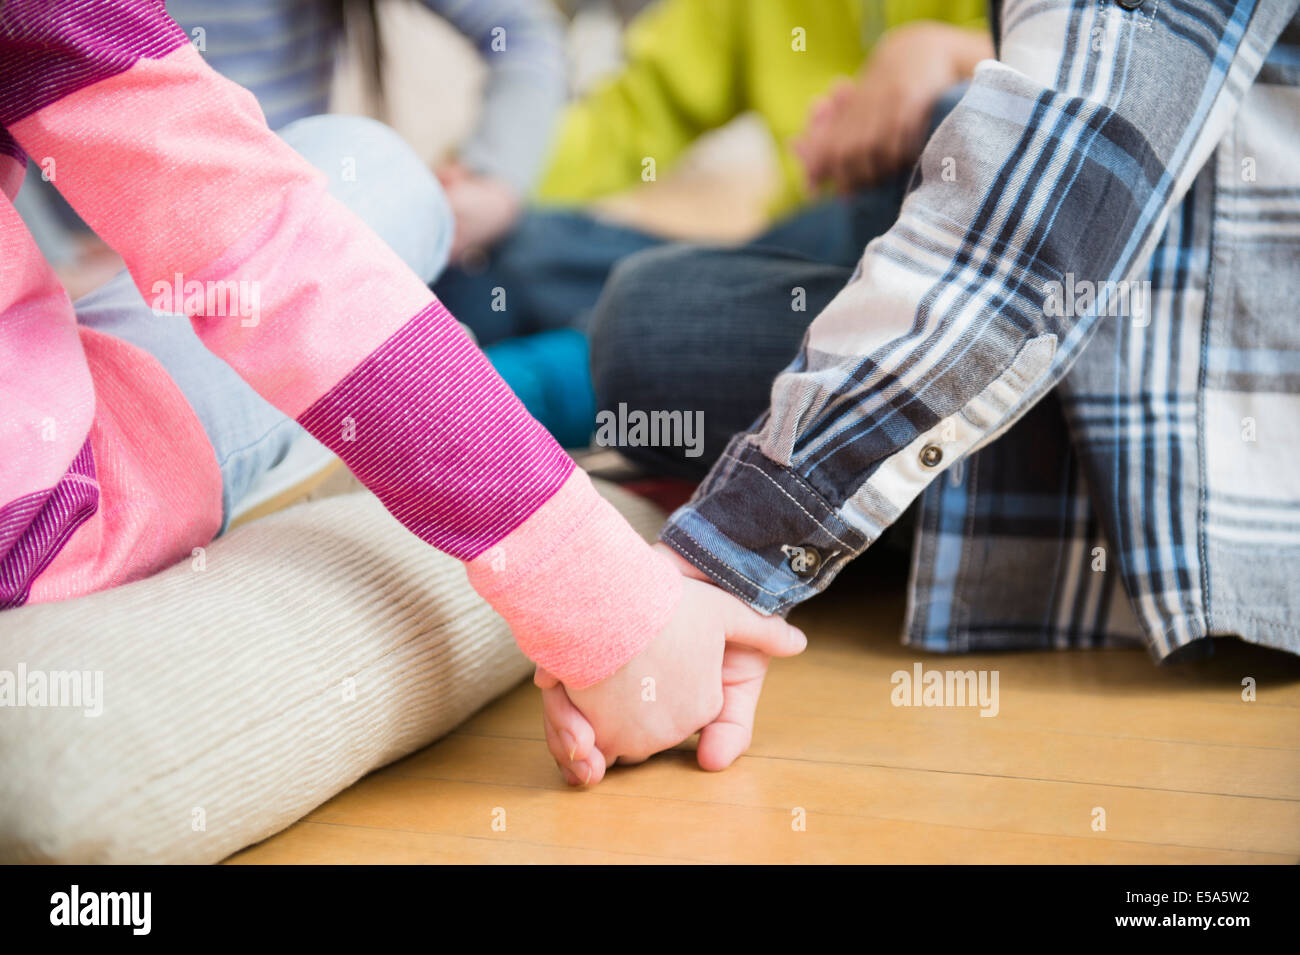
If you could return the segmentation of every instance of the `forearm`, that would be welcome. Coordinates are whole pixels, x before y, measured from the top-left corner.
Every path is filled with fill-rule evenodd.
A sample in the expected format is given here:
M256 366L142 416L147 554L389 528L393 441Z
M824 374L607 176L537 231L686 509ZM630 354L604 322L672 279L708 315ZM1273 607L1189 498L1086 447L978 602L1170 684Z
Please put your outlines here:
M268 130L250 94L209 70L157 2L121 3L110 8L69 0L35 9L8 4L0 13L0 97L5 123L30 154L54 159L55 183L99 235L121 253L147 302L189 315L200 338L263 395L335 451L403 524L423 540L469 563L513 537L550 501L569 501L567 513L598 514L602 503L565 453L527 412L451 316L412 272L358 218L327 194L322 175ZM662 563L639 538L620 551L619 567L664 592L604 621L618 634L620 653L612 655L603 635L575 628L566 647L573 678L590 678L648 641L676 594L655 571ZM532 599L508 605L524 649L534 632L553 633L553 611L535 586ZM611 532L607 524L587 522L569 540L575 552L601 548ZM569 597L596 602L602 590L598 574L569 585ZM383 170L356 170L357 175L384 175Z
M692 501L670 521L664 540L716 579L742 593L760 610L781 611L821 590L850 559L875 540L926 486L961 457L996 438L1062 378L1103 317L1116 315L1114 298L1142 266L1166 218L1222 135L1262 58L1290 16L1287 4L1239 4L1227 14L1210 5L1196 12L1214 39L1209 49L1183 40L1183 27L1110 8L1106 15L1063 3L1016 22L1003 39L1004 64L986 63L977 70L973 86L925 148L918 183L894 228L867 248L854 279L814 322L799 357L774 383L770 410L760 429L739 436ZM1062 286L1075 276L1104 290L1077 309L1052 306ZM1156 75L1181 92L1169 97L1161 84L1126 82L1126 77ZM1093 23L1102 31L1101 51L1094 49Z

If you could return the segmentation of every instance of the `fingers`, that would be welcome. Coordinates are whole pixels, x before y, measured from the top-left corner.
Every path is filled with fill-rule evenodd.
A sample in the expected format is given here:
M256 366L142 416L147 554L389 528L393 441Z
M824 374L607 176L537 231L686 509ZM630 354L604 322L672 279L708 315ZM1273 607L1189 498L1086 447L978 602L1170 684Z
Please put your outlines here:
M547 719L543 718L543 724L547 748L566 781L570 785L583 785L583 780L572 771L567 755L567 746L560 739L554 728Z
M563 742L554 728L548 721L544 720L547 747L567 782L574 786L596 784L602 780L607 768L607 764L601 751L593 747L586 754L585 758L579 758L571 761L567 759L567 743Z
M779 616L762 616L730 596L719 592L716 597L729 602L724 619L727 644L736 644L758 650L770 656L781 657L795 656L807 647L807 637L797 628L792 626Z
M603 777L606 770L606 763L602 753L593 747L586 755L585 759L581 758L571 761L567 759L567 743L562 741L552 725L545 719L543 720L547 746L568 784L578 786L598 783Z
M563 687L558 685L542 690L543 717L555 731L564 748L564 755L569 762L585 757L595 745L595 733L587 720L572 703Z
M829 128L827 119L810 124L806 130L790 144L802 164L807 184L811 190L817 188L825 177L828 171L830 141L828 136Z
M805 184L810 191L814 191L819 188L826 178L828 166L826 158L826 152L821 140L814 141L804 140L794 144L795 151L803 165L804 171Z
M697 753L697 760L701 768L710 771L719 771L728 767L747 750L752 740L753 727L756 710L767 668L768 658L761 652L737 646L728 646L724 660L724 701L722 711L716 719L701 730Z
M606 773L607 765L602 752L593 746L589 751L585 760L581 759L572 764L571 771L580 780L582 785L594 785L600 782Z
M847 107L852 100L856 87L856 81L848 77L839 77L833 84L828 96L831 108L830 112L835 113Z
M891 143L894 135L891 117L887 114L878 112L869 119L846 131L837 160L835 178L838 188L846 193L878 184L893 172L893 163Z
M604 775L604 758L595 751L595 733L590 724L569 698L557 677L539 666L533 673L533 681L542 691L542 725L546 732L546 746L569 786L584 786L593 780L599 782Z
M827 180L836 178L836 163L847 120L843 115L852 102L856 83L851 79L842 76L834 82L829 90L812 104L804 130L791 145L804 166L806 184L810 190L815 190Z
M571 702L562 686L555 685L542 690L543 708L543 719L548 749L555 760L572 784L591 784L603 778L606 766L604 756L595 745L595 733L587 720Z
M833 96L828 93L814 100L809 111L808 125L811 126L826 122L832 116L835 104Z

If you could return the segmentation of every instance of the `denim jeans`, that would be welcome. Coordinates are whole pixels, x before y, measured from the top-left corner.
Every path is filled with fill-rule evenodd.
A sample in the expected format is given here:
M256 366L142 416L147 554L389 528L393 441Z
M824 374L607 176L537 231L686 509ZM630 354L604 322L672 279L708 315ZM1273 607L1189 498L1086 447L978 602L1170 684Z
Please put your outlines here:
M593 316L590 331L591 363L597 410L617 413L621 403L630 411L699 413L703 431L702 453L679 446L619 447L623 454L653 472L694 480L702 479L736 432L749 428L768 407L772 380L795 356L808 325L851 278L851 265L819 262L803 255L772 248L713 248L678 244L650 250L624 260L613 272Z
M450 267L433 288L443 304L473 331L481 345L488 346L505 339L562 329L584 329L612 271L618 263L638 253L677 243L625 226L608 223L581 211L536 209L526 212L515 229L492 250L479 268ZM749 249L781 249L823 262L852 266L867 241L886 230L897 216L904 185L902 177L884 185L847 197L824 200L790 216L744 246Z
M298 424L263 399L221 359L205 348L188 321L181 317L156 315L147 305L126 271L74 304L80 324L119 337L149 352L163 365L192 406L214 448L223 479L223 531L236 504L259 477L282 459L291 444L305 434ZM296 121L281 129L280 137L329 177L329 192L360 217L426 282L432 282L445 266L454 229L451 211L439 184L426 165L394 131L373 119L325 114Z
M772 380L795 357L806 328L848 281L867 243L892 226L902 201L908 175L880 186L862 190L848 199L830 200L794 216L746 246L730 248L677 245L644 251L622 260L611 275L589 323L592 374L597 410L617 413L620 403L629 410L702 413L703 451L697 455L681 447L626 447L619 450L653 471L692 480L702 479L736 432L749 429L768 408ZM966 92L968 83L954 86L937 102L929 121L933 132Z
M493 251L484 269L450 268L434 290L446 306L476 334L490 361L532 414L566 447L584 446L589 442L596 410L586 337L593 309L618 265L682 246L631 228L603 222L583 213L571 211L529 211L514 232ZM843 199L826 200L788 218L743 248L762 255L771 250L792 250L802 256L847 267L856 260L866 242L888 228L896 216L902 195L902 180ZM707 277L725 286L733 280L721 271ZM695 313L706 329L712 316ZM702 287L696 290L706 298L717 291ZM670 319L661 331L675 327ZM792 355L797 337L786 351Z

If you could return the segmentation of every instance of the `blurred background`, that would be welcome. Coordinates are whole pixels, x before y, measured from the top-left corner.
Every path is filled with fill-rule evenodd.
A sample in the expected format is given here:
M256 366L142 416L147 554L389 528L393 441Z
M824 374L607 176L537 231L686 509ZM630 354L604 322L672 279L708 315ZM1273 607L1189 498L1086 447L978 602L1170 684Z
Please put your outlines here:
M329 97L329 111L373 116L393 126L434 169L450 159L473 132L479 120L489 73L484 58L465 35L418 0L376 0L374 5L383 55L377 69L382 77L382 94L375 86L369 36L349 25L336 58ZM653 182L598 199L591 208L598 215L672 238L737 241L756 233L765 222L765 205L778 179L777 165L771 137L753 115L743 115L721 129L707 133ZM18 208L74 300L107 282L123 267L119 257L81 227L75 214L51 187L34 182L40 171L31 166ZM624 32L629 21L655 0L536 0L553 7L562 19L569 99L575 99L614 75L625 61ZM203 0L168 2L168 10L190 31L223 4ZM305 6L314 0L288 0L286 7ZM267 36L267 43L290 42L292 38ZM203 40L219 41L214 27Z
M433 166L451 154L474 130L488 69L466 38L416 0L378 0L385 52L384 79L386 107L377 103L363 70L364 56L355 48L339 61L331 110L385 118ZM706 134L651 183L596 201L596 208L611 218L675 238L738 241L757 233L766 222L765 207L778 179L777 160L771 137L756 116L748 112L722 128ZM565 18L569 97L576 99L616 73L625 60L624 31L630 19L657 0L574 0L554 4Z

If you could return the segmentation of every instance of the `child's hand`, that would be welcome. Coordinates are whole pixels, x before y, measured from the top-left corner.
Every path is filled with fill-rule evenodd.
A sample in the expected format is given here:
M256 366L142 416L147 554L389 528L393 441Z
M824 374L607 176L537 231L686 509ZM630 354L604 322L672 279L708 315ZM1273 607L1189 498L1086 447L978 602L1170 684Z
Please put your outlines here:
M921 151L934 104L947 89L972 75L975 63L993 55L990 39L983 33L937 22L919 21L891 29L882 36L860 76L852 82L842 81L812 106L806 130L792 145L803 162L810 187L830 182L843 192L877 183L909 167Z
M456 163L449 163L436 170L454 216L455 230L450 256L452 262L462 264L470 253L490 247L514 225L522 210L522 202L511 186L501 179L474 173Z
M769 656L789 656L801 652L807 644L804 635L779 617L763 617L713 585L687 579L678 608L670 622L639 655L606 680L582 690L568 690L540 668L534 680L543 690L544 721L549 749L571 784L597 782L615 761L638 762L701 731L697 757L703 769L723 769L747 749L752 732L753 719ZM691 566L660 545L683 568Z

